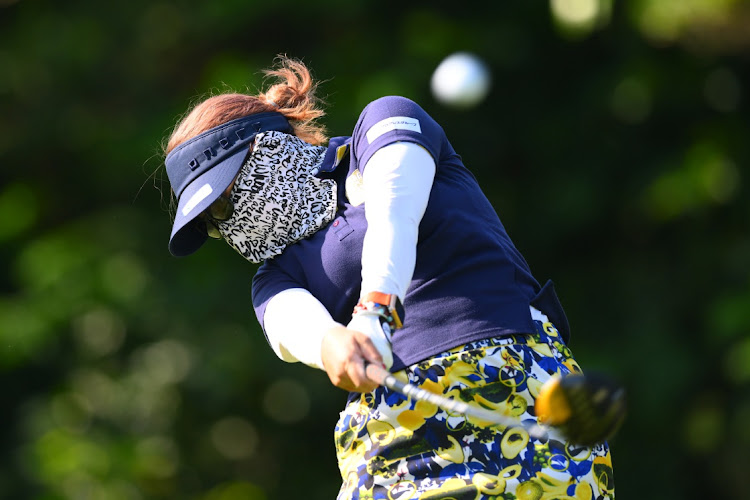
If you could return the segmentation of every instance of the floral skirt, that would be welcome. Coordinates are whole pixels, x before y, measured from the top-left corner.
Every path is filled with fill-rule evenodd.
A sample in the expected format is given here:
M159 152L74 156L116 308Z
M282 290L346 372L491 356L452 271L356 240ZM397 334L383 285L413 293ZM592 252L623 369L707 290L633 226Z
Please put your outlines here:
M504 427L449 413L429 403L413 401L387 388L380 387L369 394L352 393L335 429L336 450L343 483L337 499L505 499L566 499L587 500L614 499L614 482L609 447L605 442L592 448L571 444L554 428L541 439L532 438L523 427ZM457 398L523 421L535 422L534 402L542 384L554 374L564 375L581 370L551 322L537 321L537 333L486 339L461 346L395 373L397 378L450 398Z

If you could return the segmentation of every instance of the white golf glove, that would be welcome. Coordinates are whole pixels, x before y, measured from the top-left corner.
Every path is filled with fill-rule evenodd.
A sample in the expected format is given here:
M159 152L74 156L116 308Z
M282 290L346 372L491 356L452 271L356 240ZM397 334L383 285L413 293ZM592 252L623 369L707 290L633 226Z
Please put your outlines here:
M347 326L347 328L361 332L368 336L380 354L387 369L390 369L393 364L393 358L391 344L391 329L385 317L373 311L364 310L355 313Z

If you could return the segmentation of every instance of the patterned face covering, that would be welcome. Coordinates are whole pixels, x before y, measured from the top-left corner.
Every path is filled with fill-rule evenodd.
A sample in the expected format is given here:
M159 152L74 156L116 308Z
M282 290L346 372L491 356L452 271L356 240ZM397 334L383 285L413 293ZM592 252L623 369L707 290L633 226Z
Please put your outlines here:
M292 135L273 131L260 134L256 137L253 150L240 171L230 195L235 208L231 217L226 221L216 223L224 239L250 262L258 263L280 254L288 246L313 234L331 221L336 213L336 186L334 180L322 180L313 175L322 162L326 151L325 147L313 146Z

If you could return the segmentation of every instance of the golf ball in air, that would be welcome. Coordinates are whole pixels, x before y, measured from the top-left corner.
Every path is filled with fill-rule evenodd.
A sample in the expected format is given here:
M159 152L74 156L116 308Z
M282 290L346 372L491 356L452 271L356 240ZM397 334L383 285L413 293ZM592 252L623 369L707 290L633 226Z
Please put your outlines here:
M490 89L491 79L489 69L483 61L473 54L464 52L458 52L447 57L440 63L432 75L431 86L433 94L438 101L448 106L467 109L477 105L486 97Z

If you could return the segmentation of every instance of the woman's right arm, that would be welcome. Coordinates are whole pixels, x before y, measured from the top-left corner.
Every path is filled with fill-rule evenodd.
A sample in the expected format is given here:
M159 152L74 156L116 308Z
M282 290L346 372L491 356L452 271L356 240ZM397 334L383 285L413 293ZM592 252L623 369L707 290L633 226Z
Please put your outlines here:
M375 388L376 384L367 378L364 368L365 362L383 365L382 357L368 336L362 332L351 330L335 321L321 303L307 290L300 288L291 288L279 292L269 300L266 306L263 322L265 332L270 345L279 358L288 362L300 362L326 371L332 383L336 386L349 391L369 392Z

